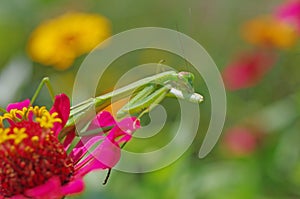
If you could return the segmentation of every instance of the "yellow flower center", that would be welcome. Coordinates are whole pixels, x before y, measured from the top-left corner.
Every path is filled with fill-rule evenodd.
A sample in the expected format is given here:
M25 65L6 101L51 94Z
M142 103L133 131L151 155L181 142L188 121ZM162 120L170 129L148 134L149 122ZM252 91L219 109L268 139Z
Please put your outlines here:
M60 118L57 118L58 114L59 113L53 112L55 113L50 113L46 108L45 106L40 107L36 106L32 107L33 106L26 108L25 106L22 110L14 109L10 110L10 112L6 113L2 116L0 116L0 127L4 127L3 122L6 119L13 120L11 121L17 122L21 120L25 120L32 119L36 122L39 123L42 128L52 128L55 122L62 122Z

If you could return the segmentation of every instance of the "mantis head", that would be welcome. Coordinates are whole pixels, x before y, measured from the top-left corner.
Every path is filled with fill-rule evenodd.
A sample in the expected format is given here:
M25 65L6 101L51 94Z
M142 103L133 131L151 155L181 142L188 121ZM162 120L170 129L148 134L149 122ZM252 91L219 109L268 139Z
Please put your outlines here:
M181 72L179 72L178 75L179 79L180 79L192 86L193 86L194 79L194 75L192 73L183 71Z
M178 73L178 77L182 85L183 86L187 88L188 90L193 92L193 88L194 76L192 73L183 71Z
M170 93L178 98L184 99L189 101L192 102L199 103L203 101L203 96L199 94L194 92L193 83L194 79L194 75L192 73L188 72L178 72L180 73L176 73L176 79L170 82L168 82L170 90Z

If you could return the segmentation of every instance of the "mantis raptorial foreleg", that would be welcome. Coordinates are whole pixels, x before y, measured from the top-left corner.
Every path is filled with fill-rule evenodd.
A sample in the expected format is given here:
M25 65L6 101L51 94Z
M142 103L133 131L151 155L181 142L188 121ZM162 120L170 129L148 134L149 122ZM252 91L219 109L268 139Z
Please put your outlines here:
M147 86L142 90L135 96L131 99L130 100L121 110L123 109L124 110L132 106L136 103L142 100L144 100L145 96L147 96L151 94L151 93L155 91L155 85L149 84L151 85Z
M127 104L121 109L117 112L117 117L120 118L124 117L126 114L131 113L138 113L142 112L147 109L153 104L158 103L164 98L167 93L168 93L169 89L164 86L160 88L155 91L155 86L153 85L148 85L150 86L143 88L145 89L140 92L144 95L139 95L139 94L135 97Z
M170 86L170 90L168 94L167 93L167 97L174 97L185 100L189 99L187 100L194 103L198 103L202 101L203 101L203 96L197 93L190 93L182 92L181 90L171 87Z
M156 94L154 101L146 108L145 107L144 111L139 114L138 118L140 118L145 114L149 112L159 104L166 96L168 92L169 91L164 91L166 92L161 92Z

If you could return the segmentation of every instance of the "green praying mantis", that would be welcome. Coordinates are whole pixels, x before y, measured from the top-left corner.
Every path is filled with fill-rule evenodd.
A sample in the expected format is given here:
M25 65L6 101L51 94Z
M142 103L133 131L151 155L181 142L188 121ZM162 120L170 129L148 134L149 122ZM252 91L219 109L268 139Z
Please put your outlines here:
M103 95L93 98L91 98L75 106L71 107L70 119L66 126L66 128L74 126L74 124L81 126L80 123L86 124L85 123L91 120L92 114L87 114L91 111L98 111L102 110L111 103L112 99L119 100L129 96L131 97L128 103L117 112L117 118L120 119L131 114L136 114L140 116L150 111L162 101L166 97L174 97L195 103L199 103L203 101L202 95L195 93L193 87L194 75L189 72L166 71L143 79ZM96 131L85 131L83 127L78 133L79 136L89 135L98 132Z
M199 103L203 101L202 95L195 93L193 87L194 75L189 72L166 71L140 80L121 88L97 97L88 99L76 105L71 107L70 116L65 128L62 130L60 139L62 139L71 128L74 128L75 124L80 126L82 123L85 127L92 119L92 115L87 113L94 111L98 112L102 110L111 103L112 99L119 100L129 96L131 97L128 103L117 112L117 118L120 119L131 114L136 114L140 117L144 114L150 111L162 101L166 97L174 97L195 103ZM52 100L54 100L54 92L48 77L45 77L40 83L31 100L31 105L34 103L43 86L47 87ZM77 131L81 129L77 134L79 136L84 136L99 133L99 130L107 130L105 129L96 129L92 131L87 131L83 128L77 128ZM1 108L0 112L6 112L5 109Z

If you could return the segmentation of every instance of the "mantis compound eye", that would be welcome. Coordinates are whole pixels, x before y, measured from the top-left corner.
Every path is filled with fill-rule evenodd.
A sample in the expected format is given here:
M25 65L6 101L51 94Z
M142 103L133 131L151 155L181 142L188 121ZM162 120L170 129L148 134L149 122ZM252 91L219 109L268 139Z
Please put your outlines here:
M187 82L191 85L193 85L194 77L194 75L192 73L188 72L179 72L178 74L179 78Z
M183 80L184 83L188 85L188 87L193 87L194 77L194 75L192 73L188 72L187 72L181 71L183 72L179 72L178 75L179 79Z

